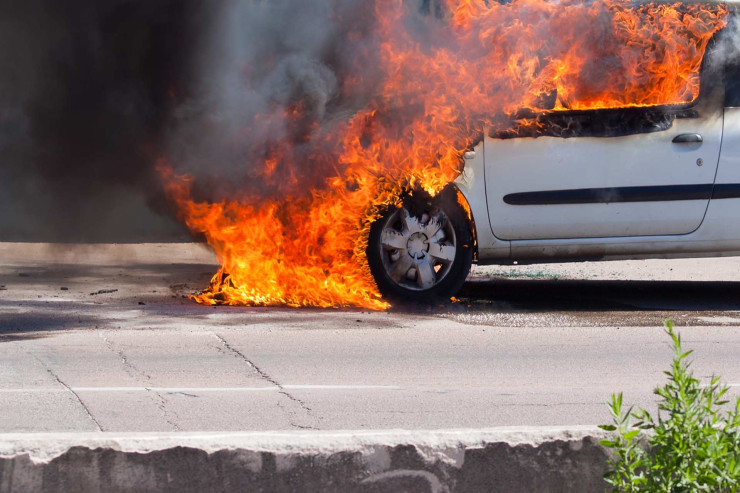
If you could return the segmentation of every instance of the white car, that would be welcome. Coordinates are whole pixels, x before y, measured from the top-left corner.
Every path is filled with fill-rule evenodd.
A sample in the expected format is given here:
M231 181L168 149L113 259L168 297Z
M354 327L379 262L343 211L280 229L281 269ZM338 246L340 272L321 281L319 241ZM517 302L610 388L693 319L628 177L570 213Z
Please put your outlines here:
M464 172L437 200L389 211L372 226L367 251L370 268L381 292L389 299L427 302L451 297L461 288L472 264L543 263L568 261L725 256L740 256L740 89L740 71L735 66L702 71L701 95L690 105L551 113L551 128L557 130L537 137L505 138L488 135L465 156Z

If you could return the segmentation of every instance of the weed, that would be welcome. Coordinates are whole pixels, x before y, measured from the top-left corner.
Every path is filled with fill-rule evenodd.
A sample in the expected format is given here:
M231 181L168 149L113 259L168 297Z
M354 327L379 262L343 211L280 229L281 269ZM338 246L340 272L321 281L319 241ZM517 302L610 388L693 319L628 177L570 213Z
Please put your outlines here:
M614 424L599 426L603 429L616 432L612 437L600 442L615 454L609 461L605 478L615 492L737 492L740 488L740 398L735 401L734 409L726 410L728 387L720 382L719 377L713 377L706 386L693 376L687 358L693 351L683 352L680 335L674 331L672 322L665 321L666 333L672 338L674 354L671 369L665 372L669 381L653 391L660 397L656 419L645 409L623 411L622 393L613 394L609 406Z

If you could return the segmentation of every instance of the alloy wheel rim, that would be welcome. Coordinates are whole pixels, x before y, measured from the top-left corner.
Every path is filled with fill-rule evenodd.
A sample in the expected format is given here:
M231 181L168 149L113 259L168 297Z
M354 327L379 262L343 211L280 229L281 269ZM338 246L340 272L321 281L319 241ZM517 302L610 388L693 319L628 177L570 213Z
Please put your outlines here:
M423 291L431 289L447 276L454 262L457 248L455 231L446 214L441 210L425 213L418 217L412 216L406 207L402 207L389 216L382 229L379 247L385 271L389 278L397 285L412 291Z

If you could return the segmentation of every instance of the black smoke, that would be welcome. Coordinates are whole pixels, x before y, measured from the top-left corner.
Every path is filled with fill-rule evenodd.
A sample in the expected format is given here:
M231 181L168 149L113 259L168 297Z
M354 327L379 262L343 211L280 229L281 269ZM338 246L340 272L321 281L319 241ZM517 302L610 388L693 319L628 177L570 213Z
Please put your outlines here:
M0 241L163 241L188 239L188 234L170 212L154 163L163 156L177 171L191 173L209 198L228 196L253 183L255 164L271 151L271 143L291 142L293 160L311 161L309 136L314 125L342 121L367 102L355 96L371 93L377 42L372 36L374 3L361 0L71 0L32 0L0 3ZM342 96L343 78L361 65L367 90L354 90L354 99ZM439 11L436 1L414 0L421 13ZM309 169L305 177L316 182L334 170ZM285 119L285 110L298 108L300 119Z
M374 1L349 0L30 0L0 3L0 241L164 241L190 238L168 207L154 163L164 157L177 171L194 175L203 198L233 197L242 188L254 187L257 169L276 147L289 142L291 162L313 163L317 146L309 140L317 124L325 130L335 122L343 122L372 98L378 42L374 37ZM411 8L426 18L442 16L439 0L407 0ZM303 178L315 184L336 170L309 165L302 170ZM263 193L278 193L285 170L277 168L274 183L260 182ZM360 70L362 77L352 81L352 94L343 91L348 78ZM285 111L295 109L299 118L285 118Z
M161 241L187 239L187 232L170 217L152 164L166 148L168 125L176 109L189 90L198 50L216 3L191 0L78 0L63 2L52 0L0 2L0 241Z

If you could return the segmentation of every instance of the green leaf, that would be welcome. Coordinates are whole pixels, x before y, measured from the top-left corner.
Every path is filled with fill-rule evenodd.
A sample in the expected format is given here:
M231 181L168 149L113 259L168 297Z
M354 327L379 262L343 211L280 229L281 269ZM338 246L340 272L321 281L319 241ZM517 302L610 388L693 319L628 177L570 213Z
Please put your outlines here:
M631 441L636 436L640 433L640 430L633 430L624 434L624 439L627 441Z

